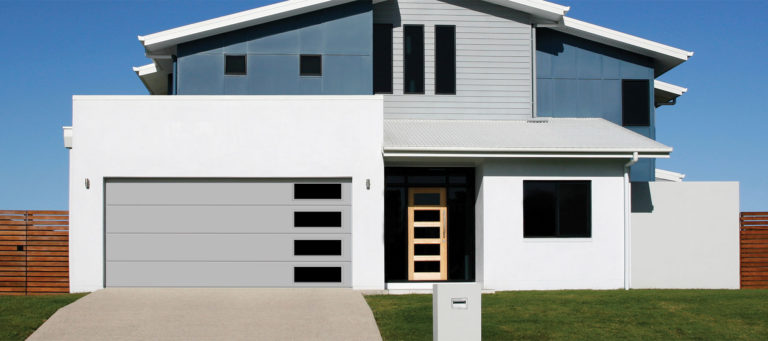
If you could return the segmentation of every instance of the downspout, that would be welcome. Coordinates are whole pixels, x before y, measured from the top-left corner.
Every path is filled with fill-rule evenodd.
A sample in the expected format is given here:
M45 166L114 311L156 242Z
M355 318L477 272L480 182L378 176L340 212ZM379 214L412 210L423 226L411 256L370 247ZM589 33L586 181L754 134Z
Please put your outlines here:
M629 178L630 167L637 163L639 159L638 152L634 152L631 160L624 165L624 290L630 290L630 278L631 236L630 232L631 230L631 190Z

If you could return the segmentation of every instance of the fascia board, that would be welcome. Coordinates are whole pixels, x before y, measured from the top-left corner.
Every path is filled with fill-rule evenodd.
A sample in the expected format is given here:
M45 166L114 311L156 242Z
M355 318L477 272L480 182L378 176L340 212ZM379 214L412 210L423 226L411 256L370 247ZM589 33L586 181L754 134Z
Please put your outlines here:
M686 88L675 85L658 80L654 80L654 89L660 91L667 93L671 96L678 97L682 95L689 90Z
M563 19L564 15L569 11L570 7L556 4L551 2L538 0L483 0L485 1L509 8L517 10L522 12L529 13L536 17L539 17L557 22Z
M291 0L273 4L212 19L152 34L138 37L139 41L143 44L147 51L154 51L181 43L243 28L293 16L326 8L354 1L355 0Z
M655 154L662 153L671 153L674 149L670 147L648 148L571 148L566 147L550 148L485 148L463 147L388 147L384 146L384 152L450 152L489 153L631 153L635 152L642 153L651 153Z

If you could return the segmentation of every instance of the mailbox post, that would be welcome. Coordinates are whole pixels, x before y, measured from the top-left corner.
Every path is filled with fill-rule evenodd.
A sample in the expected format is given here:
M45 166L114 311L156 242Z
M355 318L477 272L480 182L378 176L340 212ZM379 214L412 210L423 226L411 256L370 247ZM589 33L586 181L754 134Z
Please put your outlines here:
M438 341L459 340L466 341L481 340L481 285L476 283L447 283L433 285L433 340Z

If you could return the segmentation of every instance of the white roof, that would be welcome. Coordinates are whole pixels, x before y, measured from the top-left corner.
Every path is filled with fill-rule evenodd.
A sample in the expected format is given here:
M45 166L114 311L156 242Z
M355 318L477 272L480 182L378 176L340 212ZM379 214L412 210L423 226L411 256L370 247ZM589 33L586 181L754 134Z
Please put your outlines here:
M667 103L686 93L689 89L658 80L654 80L654 88L655 100L658 106L659 103Z
M598 157L627 157L636 152L642 157L668 157L672 148L601 118L539 118L530 120L428 120L386 119L384 123L384 156L430 154L462 154L468 156L479 154L510 155L553 154L565 157L591 155Z
M576 36L640 54L650 57L656 60L655 71L655 76L658 76L680 64L688 60L694 53L624 33L575 19L568 17L564 17L562 23L553 27L553 29Z

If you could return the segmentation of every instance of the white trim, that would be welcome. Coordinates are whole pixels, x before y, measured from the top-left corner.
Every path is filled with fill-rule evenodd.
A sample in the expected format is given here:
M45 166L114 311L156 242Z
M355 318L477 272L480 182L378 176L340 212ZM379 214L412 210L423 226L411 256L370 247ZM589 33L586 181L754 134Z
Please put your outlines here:
M531 14L537 17L539 17L557 22L563 19L564 15L570 10L570 7L561 5L546 1L536 0L485 0L485 1Z
M658 182L659 178L660 179L664 181L677 182L682 182L683 180L686 176L685 174L671 171L660 169L656 168L658 169L655 169L655 176Z
M141 77L158 72L156 64L154 62L143 66L133 67L133 71L140 77Z
M217 101L233 102L234 101L285 101L289 102L302 101L326 101L330 100L349 101L369 101L374 99L383 101L383 95L195 95L173 96L127 95L72 95L73 101L136 101L140 102L159 101L179 102L188 101L202 101L206 102Z
M675 85L658 80L654 80L654 89L660 91L667 93L675 97L679 97L689 90L686 88Z
M557 153L538 154L524 153L493 153L495 154L470 152L464 153L436 153L422 152L405 153L389 152L385 151L382 155L386 158L567 158L582 159L586 158L591 159L622 159L631 158L633 154L579 154ZM669 158L670 154L658 153L653 153L649 154L639 154L639 158Z

